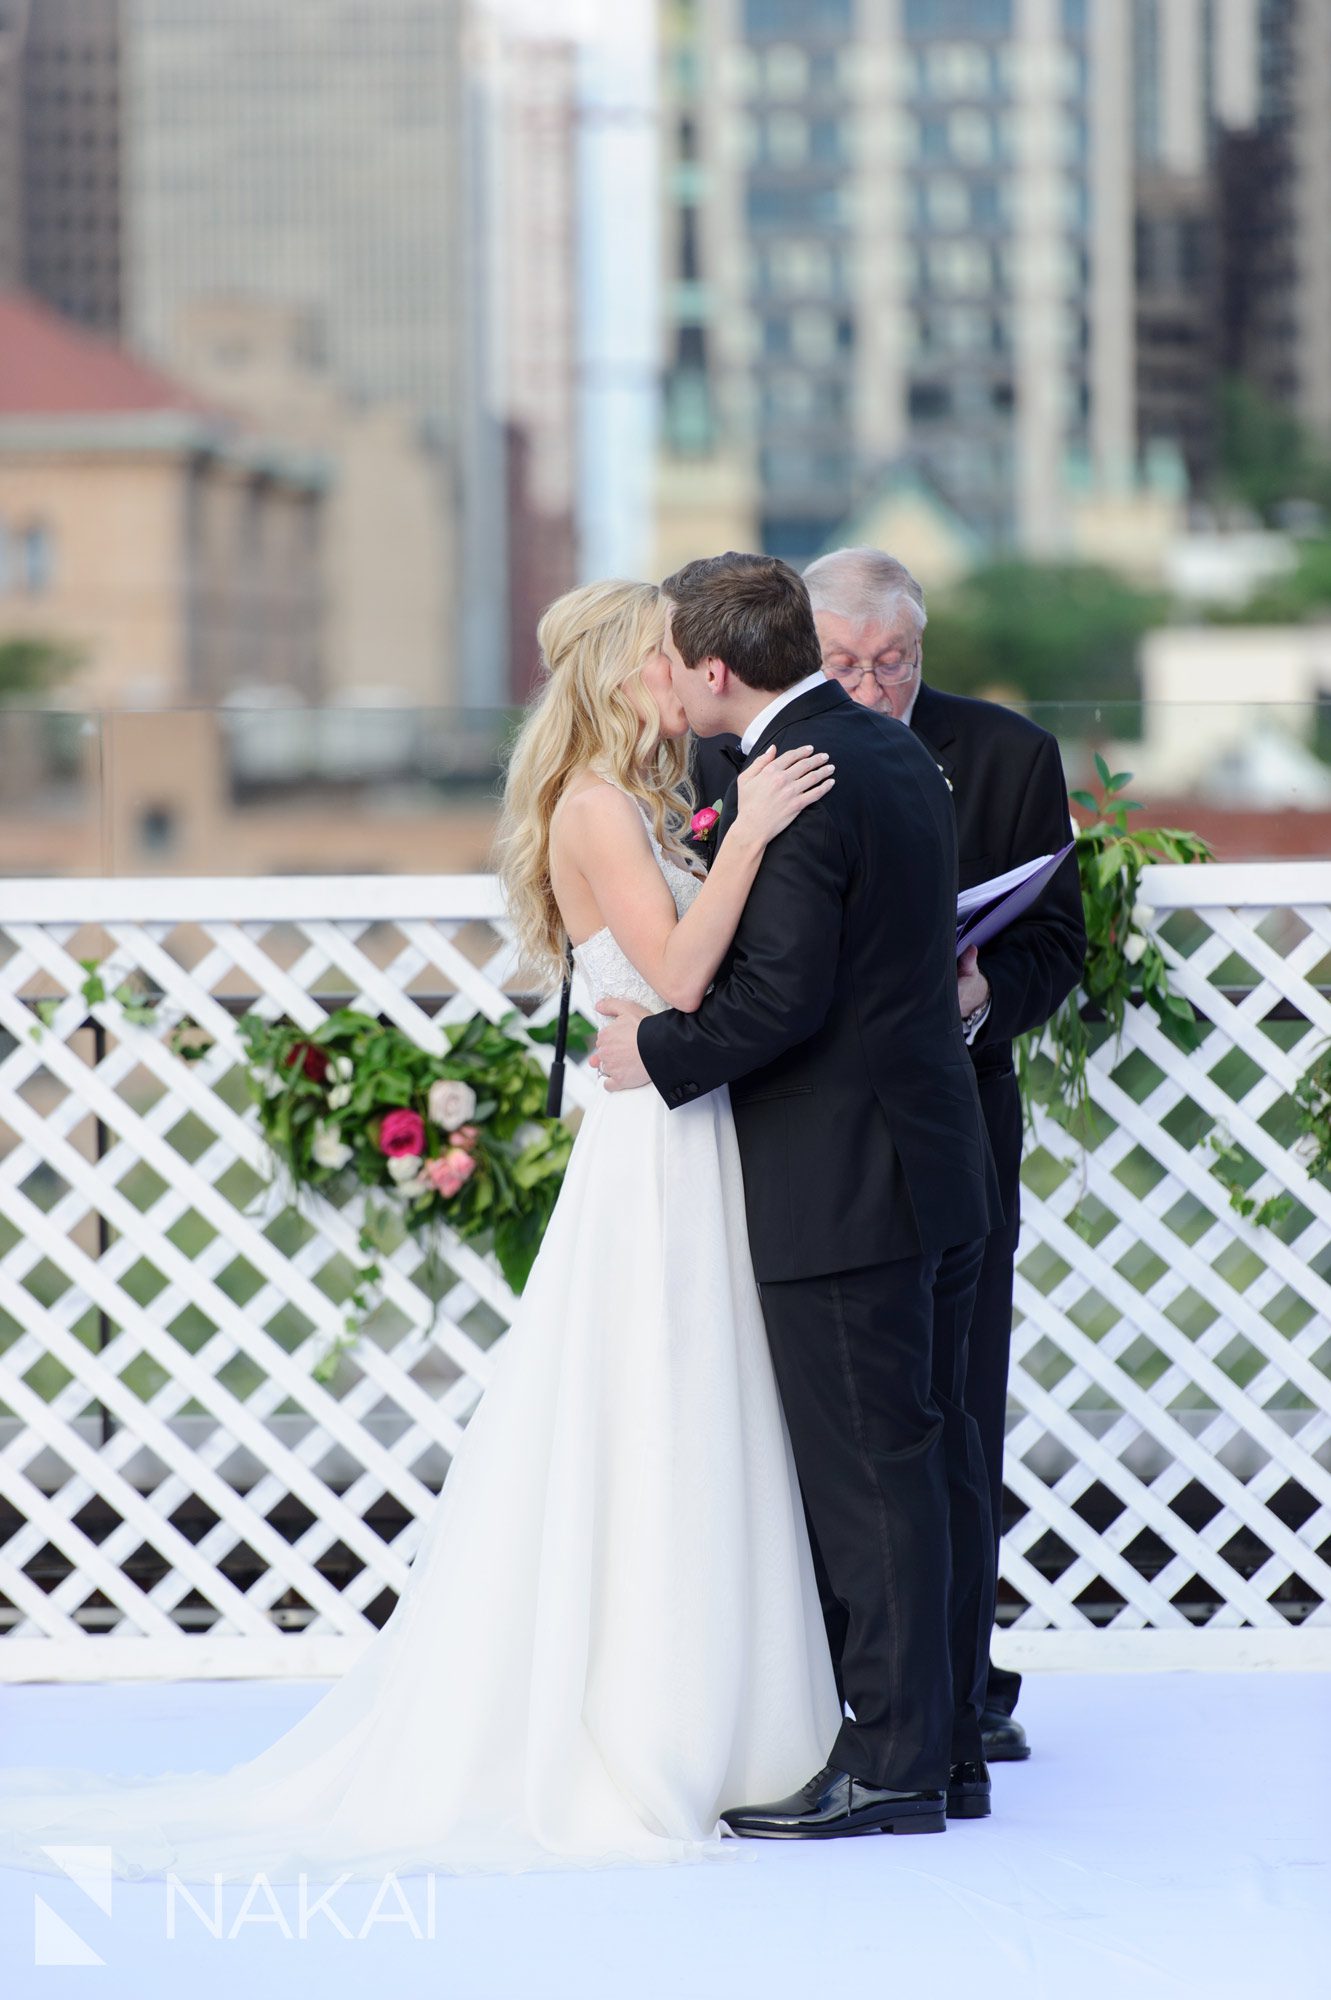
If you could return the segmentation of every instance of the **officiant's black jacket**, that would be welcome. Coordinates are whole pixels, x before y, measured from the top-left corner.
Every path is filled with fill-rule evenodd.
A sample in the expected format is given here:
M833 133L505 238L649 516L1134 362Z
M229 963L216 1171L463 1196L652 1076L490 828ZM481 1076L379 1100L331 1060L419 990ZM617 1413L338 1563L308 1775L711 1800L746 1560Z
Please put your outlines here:
M899 723L857 705L829 681L788 704L759 738L753 753L810 744L832 754L836 786L768 846L727 958L697 1012L650 1015L639 1027L639 1047L652 1081L672 1109L729 1082L744 1173L750 1241L757 1278L769 1282L858 1268L983 1237L1002 1211L970 1055L961 1030L955 960L957 869L953 809L945 781L925 746ZM727 790L720 839L734 820L734 783Z
M1063 846L1072 835L1066 785L1056 738L1019 714L997 704L944 693L924 683L919 688L909 728L928 746L951 786L957 826L960 889L965 890ZM1076 857L1071 854L1027 913L980 950L980 968L990 985L990 1012L970 1047L980 1077L1006 1072L1011 1066L1013 1038L1045 1023L1080 980L1087 945Z

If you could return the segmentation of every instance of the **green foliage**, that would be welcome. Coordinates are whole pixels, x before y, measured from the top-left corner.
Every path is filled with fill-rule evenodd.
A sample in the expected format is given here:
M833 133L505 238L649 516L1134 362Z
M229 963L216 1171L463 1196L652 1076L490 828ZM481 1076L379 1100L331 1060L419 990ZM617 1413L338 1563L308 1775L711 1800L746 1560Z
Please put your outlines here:
M1140 636L1166 616L1166 599L1138 590L1109 569L1082 563L1028 563L1014 560L991 563L973 571L937 601L930 614L925 647L929 680L956 693L971 694L999 687L1017 689L1032 702L1136 701L1140 694L1136 658Z
M1300 1133L1311 1142L1304 1164L1311 1176L1331 1177L1331 1044L1327 1044L1300 1079L1294 1094L1299 1110Z
M64 679L80 665L83 655L74 647L42 636L17 634L0 639L0 699L40 691L54 681Z
M1200 1047L1201 1033L1190 1003L1170 991L1167 963L1137 897L1143 868L1153 862L1193 865L1214 858L1208 844L1196 835L1175 829L1131 829L1128 816L1143 809L1124 795L1131 773L1111 773L1102 757L1095 758L1103 796L1074 790L1072 801L1097 816L1078 833L1076 845L1088 942L1083 981L1041 1031L1019 1038L1015 1046L1017 1073L1028 1127L1038 1103L1085 1148L1097 1134L1088 1094L1087 1067L1092 1032L1082 1011L1101 1017L1107 1033L1120 1040L1128 1006L1136 995L1153 1009L1168 1040L1188 1054ZM1286 1191L1259 1200L1249 1191L1261 1169L1220 1124L1205 1139L1215 1161L1211 1171L1225 1188L1233 1211L1260 1227L1277 1227L1297 1206ZM1331 1177L1331 1044L1326 1044L1298 1082L1294 1094L1305 1165L1311 1176Z
M569 1055L576 1058L587 1054L593 1046L598 1029L577 1011L570 1011L567 1029L567 1050ZM557 1039L557 1022L553 1020L545 1024L529 1026L527 1032L529 1040L553 1047Z
M1319 537L1300 541L1296 546L1296 566L1288 573L1265 582L1241 607L1211 607L1207 615L1213 623L1260 625L1301 623L1331 617L1331 538Z
M1098 1013L1115 1039L1121 1038L1128 1005L1137 991L1156 1014L1165 1035L1180 1049L1190 1052L1200 1045L1200 1032L1190 1004L1170 990L1167 965L1157 940L1146 928L1148 914L1138 902L1142 868L1153 863L1193 864L1213 859L1211 848L1198 835L1175 829L1131 829L1128 817L1143 807L1124 795L1131 773L1112 773L1098 753L1095 760L1103 792L1099 800L1091 792L1073 791L1073 802L1097 816L1077 834L1076 848L1087 934L1087 950L1082 981L1042 1030L1020 1038L1016 1045L1017 1070L1028 1122L1037 1102L1085 1145L1095 1132L1086 1079L1090 1040L1083 1007Z
M1247 505L1265 521L1271 521L1279 505L1294 500L1308 501L1331 511L1331 462L1314 436L1296 416L1247 381L1233 377L1222 386L1219 411L1220 466L1216 482L1218 496Z
M1255 1164L1234 1141L1227 1128L1218 1125L1207 1140L1218 1164L1211 1170L1227 1191L1231 1207L1239 1214L1259 1226L1273 1227L1290 1213L1295 1205L1293 1196L1283 1192L1259 1202L1248 1190L1248 1181L1241 1177L1245 1174L1255 1178Z

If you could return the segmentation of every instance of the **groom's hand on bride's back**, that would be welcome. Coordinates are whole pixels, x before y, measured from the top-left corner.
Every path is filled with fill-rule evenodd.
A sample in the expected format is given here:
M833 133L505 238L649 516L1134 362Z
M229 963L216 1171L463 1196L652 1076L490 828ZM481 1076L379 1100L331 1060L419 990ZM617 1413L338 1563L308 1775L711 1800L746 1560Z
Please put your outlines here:
M597 1012L608 1018L599 1031L594 1049L589 1059L591 1066L599 1070L607 1089L613 1091L641 1088L651 1081L637 1049L637 1024L646 1017L648 1010L633 1001L607 998L597 1003Z

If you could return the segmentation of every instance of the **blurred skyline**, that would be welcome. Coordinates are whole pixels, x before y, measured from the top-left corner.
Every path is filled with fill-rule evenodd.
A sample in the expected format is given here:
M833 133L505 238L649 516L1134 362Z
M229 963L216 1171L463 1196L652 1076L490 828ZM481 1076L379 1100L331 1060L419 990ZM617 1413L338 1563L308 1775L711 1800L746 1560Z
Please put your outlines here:
M659 577L691 554L759 546L799 563L847 541L884 544L916 570L941 612L929 644L967 688L1094 703L1118 698L1135 672L1075 628L1056 690L964 651L988 614L951 608L997 565L1030 565L1034 619L1049 566L1090 566L1119 580L1132 648L1153 623L1239 615L1284 576L1314 576L1331 486L1331 11L1314 0L359 0L0 0L0 668L0 684L55 707L474 714L465 767L532 685L540 609L579 579L613 573ZM1291 637L1268 684L1309 717L1309 751L1321 755L1331 662ZM1212 653L1181 646L1192 676L1169 699L1203 700Z

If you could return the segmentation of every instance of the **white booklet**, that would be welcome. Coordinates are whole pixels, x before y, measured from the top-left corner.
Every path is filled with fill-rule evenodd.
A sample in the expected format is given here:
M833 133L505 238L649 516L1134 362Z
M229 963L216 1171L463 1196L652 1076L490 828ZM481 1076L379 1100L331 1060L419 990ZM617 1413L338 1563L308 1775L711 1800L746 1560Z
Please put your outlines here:
M1025 912L1037 899L1076 844L1070 841L1054 854L1042 856L958 894L956 951L958 956L968 947L987 943Z

